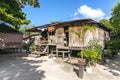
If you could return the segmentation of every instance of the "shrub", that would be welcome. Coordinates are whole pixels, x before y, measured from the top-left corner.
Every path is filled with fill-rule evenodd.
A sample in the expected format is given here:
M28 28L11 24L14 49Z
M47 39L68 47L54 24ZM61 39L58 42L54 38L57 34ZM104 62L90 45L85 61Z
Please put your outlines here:
M33 51L34 51L38 48L37 47L36 45L32 45L31 47L30 45L30 50Z
M77 54L80 56L85 58L89 58L89 66L92 64L96 64L96 62L100 61L102 58L101 54L102 56L102 46L100 45L98 40L96 39L92 39L94 40L90 40L88 44L84 50Z

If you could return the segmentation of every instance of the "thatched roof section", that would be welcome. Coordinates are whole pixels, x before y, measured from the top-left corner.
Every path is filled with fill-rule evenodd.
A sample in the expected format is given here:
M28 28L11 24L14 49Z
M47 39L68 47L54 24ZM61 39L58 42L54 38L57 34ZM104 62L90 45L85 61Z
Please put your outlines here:
M17 33L24 34L22 32L18 31L7 25L3 23L1 24L0 25L0 32L9 33Z
M96 24L101 28L107 31L111 31L108 27L101 23L95 21L91 19L82 19L78 20L75 20L63 22L57 23L47 24L43 25L33 28L27 30L25 31L32 32L40 32L39 28L44 28L52 25L53 26L57 27L60 26L64 25L68 25L71 26L69 25L73 26L75 22L76 24L77 22L76 26L77 25L83 24L81 25L88 24Z

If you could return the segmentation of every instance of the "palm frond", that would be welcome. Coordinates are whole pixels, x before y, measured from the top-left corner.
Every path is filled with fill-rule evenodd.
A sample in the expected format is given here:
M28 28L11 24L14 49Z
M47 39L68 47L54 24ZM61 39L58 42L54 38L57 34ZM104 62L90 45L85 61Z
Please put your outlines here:
M94 32L94 31L96 27L97 26L94 26L84 25L83 30L83 32L85 32L89 30L89 31Z
M67 30L67 32L71 32L78 36L78 38L81 38L81 33L79 33L73 30Z

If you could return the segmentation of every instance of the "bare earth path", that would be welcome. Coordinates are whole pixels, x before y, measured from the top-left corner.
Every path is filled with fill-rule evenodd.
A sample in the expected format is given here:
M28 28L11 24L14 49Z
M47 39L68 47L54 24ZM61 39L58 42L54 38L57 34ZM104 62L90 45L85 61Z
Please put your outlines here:
M78 68L70 64L66 63L61 60L56 60L50 59L47 57L46 56L42 57L38 57L38 58L25 56L23 57L14 56L8 55L10 56L5 55L7 56L0 56L0 80L120 80L120 56L119 56L113 61L109 61L111 62L104 65L97 65L94 69L93 67L93 72L89 74L85 72L84 73L84 77L83 79L79 79L75 70Z

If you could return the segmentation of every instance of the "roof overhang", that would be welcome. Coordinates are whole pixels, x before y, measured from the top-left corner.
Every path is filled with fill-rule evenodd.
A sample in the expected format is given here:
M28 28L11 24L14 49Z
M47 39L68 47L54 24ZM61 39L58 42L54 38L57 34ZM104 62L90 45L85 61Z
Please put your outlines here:
M33 28L26 30L28 32L40 32L42 31L38 29L41 28L45 28L51 26L51 25L56 27L56 26L69 25L74 25L72 24L79 22L77 23L81 22L83 24L81 25L88 24L95 24L99 25L99 27L107 31L111 31L108 27L101 23L94 21L96 20L88 19L82 19L78 20L75 20L63 22L51 24L47 24Z

